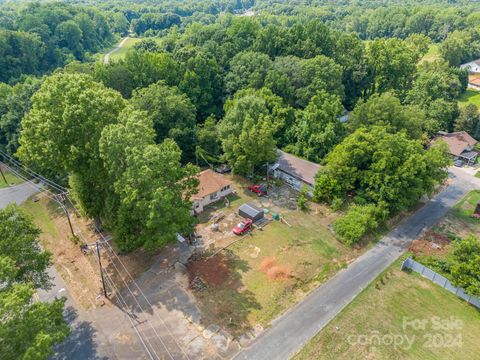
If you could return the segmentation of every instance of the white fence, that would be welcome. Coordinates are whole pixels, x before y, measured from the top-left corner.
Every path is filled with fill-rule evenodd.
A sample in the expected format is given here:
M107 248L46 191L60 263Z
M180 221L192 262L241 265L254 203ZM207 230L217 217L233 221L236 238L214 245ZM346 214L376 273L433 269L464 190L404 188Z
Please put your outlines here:
M407 268L419 273L433 282L439 285L463 299L478 308L480 308L480 299L474 296L465 293L463 289L461 288L454 287L448 279L419 263L408 257L402 264L402 269Z

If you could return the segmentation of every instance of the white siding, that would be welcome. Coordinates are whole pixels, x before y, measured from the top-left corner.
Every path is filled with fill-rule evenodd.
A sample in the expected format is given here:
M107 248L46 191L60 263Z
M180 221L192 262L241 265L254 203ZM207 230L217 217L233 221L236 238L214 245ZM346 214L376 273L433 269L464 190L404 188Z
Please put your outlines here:
M277 169L275 169L273 175L275 178L279 178L296 190L299 191L301 190L303 186L307 186L307 187L309 191L309 196L313 196L313 187L308 184L288 174L281 170Z
M217 201L232 193L233 190L231 185L225 187L214 193L208 195L201 199L202 200L198 199L193 201L193 209L197 214L203 212L205 207L209 206L208 205Z

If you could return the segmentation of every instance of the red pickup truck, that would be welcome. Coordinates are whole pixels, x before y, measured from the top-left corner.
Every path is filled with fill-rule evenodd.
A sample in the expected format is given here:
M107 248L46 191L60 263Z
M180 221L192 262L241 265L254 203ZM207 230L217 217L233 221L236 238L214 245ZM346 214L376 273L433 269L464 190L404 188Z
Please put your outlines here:
M267 195L267 186L264 184L260 184L256 185L249 185L248 188L251 191L255 193L259 196L262 196Z

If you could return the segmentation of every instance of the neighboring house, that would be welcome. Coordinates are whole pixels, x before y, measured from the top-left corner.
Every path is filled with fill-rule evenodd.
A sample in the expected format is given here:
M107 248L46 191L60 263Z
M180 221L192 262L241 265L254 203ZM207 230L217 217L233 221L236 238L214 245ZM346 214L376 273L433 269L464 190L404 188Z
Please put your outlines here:
M440 133L432 140L435 141L441 139L447 143L449 150L449 152L455 160L461 160L467 164L470 165L474 164L479 153L473 149L478 142L465 131L458 131L460 132L446 133Z
M282 151L278 149L278 158L275 164L270 168L275 178L280 178L286 183L292 186L296 190L300 191L303 186L307 186L310 196L312 196L313 187L315 182L315 177L320 168L320 165L300 158Z
M199 189L198 193L192 196L191 200L193 204L193 212L196 214L201 213L204 209L208 205L219 200L232 193L232 182L224 176L209 169L201 172L197 175L199 182Z
M469 75L468 80L468 87L475 90L480 90L480 74L475 74L473 75Z
M480 73L480 59L477 59L477 60L467 63L460 65L460 68L468 70L471 73Z

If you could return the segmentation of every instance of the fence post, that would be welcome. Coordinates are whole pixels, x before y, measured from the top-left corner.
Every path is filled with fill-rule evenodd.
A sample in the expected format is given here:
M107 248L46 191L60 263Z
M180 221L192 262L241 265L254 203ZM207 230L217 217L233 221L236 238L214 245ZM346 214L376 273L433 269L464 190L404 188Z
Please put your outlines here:
M437 274L435 271L434 274L431 280L432 281L434 282L435 279Z

